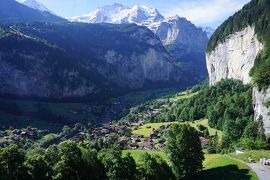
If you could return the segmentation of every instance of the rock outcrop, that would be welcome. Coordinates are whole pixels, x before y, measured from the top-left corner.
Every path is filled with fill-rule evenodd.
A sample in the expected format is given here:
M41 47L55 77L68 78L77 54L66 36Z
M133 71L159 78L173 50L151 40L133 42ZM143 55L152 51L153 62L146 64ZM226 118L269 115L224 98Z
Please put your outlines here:
M209 81L212 86L214 84L222 79L229 78L241 80L246 84L251 82L251 78L249 74L250 69L253 67L255 59L258 53L262 50L263 46L258 40L255 34L254 27L248 27L243 30L239 32L233 34L228 37L225 42L221 43L211 52L207 53L207 67L209 75Z
M214 85L214 84L222 79L228 78L241 80L244 84L252 83L249 73L254 64L257 55L263 48L263 43L259 42L255 33L255 28L249 26L244 29L229 36L223 43L219 43L214 50L206 54L207 58L207 67L209 75L209 79L210 85ZM259 92L257 88L254 86L253 94L254 110L255 114L254 116L256 120L260 118L263 120L265 131L266 134L270 133L270 118L269 114L270 110L266 105L270 98L270 88L264 92Z
M256 120L260 119L263 121L265 132L266 134L270 134L270 89L266 90L265 92L261 92L256 88L254 88L253 91L253 96L254 112L255 112L254 116Z

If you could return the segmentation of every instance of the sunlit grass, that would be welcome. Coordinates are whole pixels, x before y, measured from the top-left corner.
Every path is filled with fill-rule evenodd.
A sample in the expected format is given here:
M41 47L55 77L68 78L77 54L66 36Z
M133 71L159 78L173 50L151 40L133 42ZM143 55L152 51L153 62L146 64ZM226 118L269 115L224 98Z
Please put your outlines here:
M152 134L153 128L157 129L161 127L163 125L168 125L173 123L177 123L179 122L163 122L161 123L148 123L141 126L140 126L138 130L133 130L133 132L131 133L144 135L144 137L148 137ZM210 127L209 128L208 120L206 119L202 120L198 120L193 122L180 122L179 123L184 124L186 123L195 128L198 129L198 125L200 125L200 124L208 128L210 136L211 135L215 135L216 132L221 139L222 135L222 131L217 130ZM149 128L150 127L152 128Z

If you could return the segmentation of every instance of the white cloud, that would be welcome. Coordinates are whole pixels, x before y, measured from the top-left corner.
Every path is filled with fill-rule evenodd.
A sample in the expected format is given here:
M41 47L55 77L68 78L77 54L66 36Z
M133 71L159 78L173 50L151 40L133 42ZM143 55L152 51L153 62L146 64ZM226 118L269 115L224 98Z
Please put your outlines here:
M234 13L242 8L244 4L248 3L251 0L188 0L190 1L181 2L173 4L174 5L167 10L164 11L166 17L173 16L176 14L180 16L185 17L189 20L196 24L201 25L206 24L210 24L214 22L221 21L225 19Z

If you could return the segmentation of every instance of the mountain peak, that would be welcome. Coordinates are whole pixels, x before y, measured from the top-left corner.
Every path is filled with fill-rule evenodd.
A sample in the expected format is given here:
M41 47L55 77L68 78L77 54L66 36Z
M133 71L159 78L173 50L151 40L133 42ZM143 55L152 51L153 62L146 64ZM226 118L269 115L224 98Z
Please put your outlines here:
M39 2L35 0L26 0L22 3L25 5L31 8L41 11L49 12L52 13L51 11L42 4Z
M0 0L0 23L29 22L37 21L42 22L66 22L66 20L53 14L53 13L48 12L48 9L41 5L41 4L34 0L27 0L23 2L25 3L21 3L15 0ZM31 5L33 7L28 7ZM40 8L39 9L39 10L36 9Z
M128 7L124 5L117 3L113 3L115 4L105 6L99 8L93 12L91 12L82 16L72 17L68 19L71 21L79 22L94 23L98 23L102 22L118 24L125 23L135 23L141 25L145 25L165 19L164 18L157 10L157 9L149 7L145 5L139 6L141 5L135 5L132 7Z
M119 3L114 3L113 2L112 7L125 7L123 4Z

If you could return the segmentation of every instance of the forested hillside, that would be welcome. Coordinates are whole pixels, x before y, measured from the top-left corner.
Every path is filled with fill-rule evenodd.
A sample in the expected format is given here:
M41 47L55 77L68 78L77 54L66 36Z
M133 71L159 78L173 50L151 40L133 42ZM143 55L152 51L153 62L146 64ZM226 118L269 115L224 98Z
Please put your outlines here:
M246 148L266 148L267 146L265 140L264 131L262 127L261 121L254 122L254 115L252 103L252 89L250 85L243 85L242 81L232 80L222 80L215 85L208 87L204 87L196 93L189 92L191 95L182 95L185 97L174 100L174 97L168 97L161 100L153 101L137 107L132 110L132 113L139 113L144 112L146 113L154 109L159 109L160 113L157 114L150 117L150 122L151 122L192 121L205 118L209 120L209 126L223 131L222 146L227 148L233 146L233 144L238 143L243 140L246 144L240 146L250 146ZM132 115L128 115L126 119L135 120ZM260 142L255 142L256 139Z

